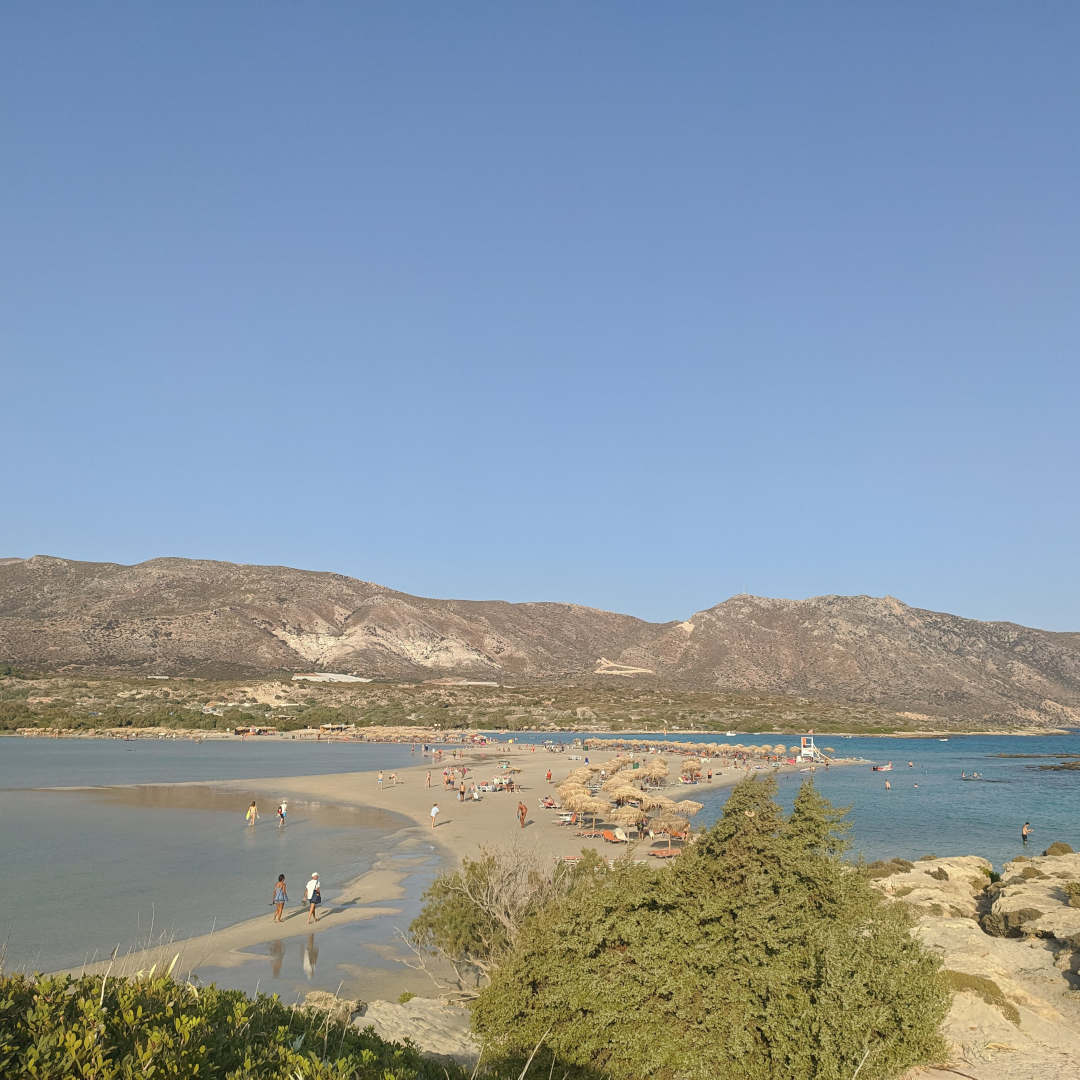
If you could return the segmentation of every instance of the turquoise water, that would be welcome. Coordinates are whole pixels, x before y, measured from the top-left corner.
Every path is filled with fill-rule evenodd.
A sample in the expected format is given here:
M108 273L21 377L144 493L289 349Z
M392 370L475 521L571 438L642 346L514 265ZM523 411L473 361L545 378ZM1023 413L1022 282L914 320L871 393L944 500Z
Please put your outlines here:
M893 856L912 859L925 854L976 854L987 858L997 866L1023 852L1019 829L1029 820L1034 831L1028 854L1041 852L1050 842L1061 839L1080 851L1080 772L1040 772L1038 765L1055 763L1055 759L999 758L996 754L1080 754L1080 733L1060 736L950 736L947 743L929 739L816 737L819 747L832 746L839 755L895 764L892 772L876 773L867 765L815 770L814 778L821 792L837 806L851 806L852 856L874 860ZM704 805L693 824L708 825L718 817L728 796L727 789L713 790L705 783L678 789ZM669 737L676 741L762 744L770 740L764 736L739 736L731 739L681 734ZM803 776L780 777L780 801L789 808ZM973 783L960 781L961 770L1004 781L1000 783ZM892 791L885 791L885 779L890 780Z

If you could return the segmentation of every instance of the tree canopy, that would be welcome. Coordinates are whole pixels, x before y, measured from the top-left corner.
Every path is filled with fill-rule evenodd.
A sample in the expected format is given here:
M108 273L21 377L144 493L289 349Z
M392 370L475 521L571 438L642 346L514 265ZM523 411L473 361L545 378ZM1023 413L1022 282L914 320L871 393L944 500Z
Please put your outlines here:
M775 780L751 778L734 787L721 819L668 868L660 871L622 859L611 872L552 900L529 917L473 1007L478 1034L507 1059L528 1055L536 1045L581 1076L634 1080L640 1077L751 1080L848 1080L858 1067L861 1080L885 1080L941 1052L938 1030L950 1000L936 960L912 938L903 908L885 904L859 868L842 862L843 816L807 784L786 821L775 799Z

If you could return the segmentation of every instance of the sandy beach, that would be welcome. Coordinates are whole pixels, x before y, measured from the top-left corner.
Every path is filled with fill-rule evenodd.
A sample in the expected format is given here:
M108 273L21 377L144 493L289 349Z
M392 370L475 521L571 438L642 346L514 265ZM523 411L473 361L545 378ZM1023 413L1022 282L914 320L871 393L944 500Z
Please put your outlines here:
M414 822L409 841L432 844L449 868L485 849L518 845L543 857L562 858L591 847L607 856L645 857L650 848L664 848L667 841L642 840L616 846L602 839L576 836L577 826L560 826L558 813L541 807L541 798L551 793L572 769L582 766L586 752L555 753L538 746L517 744L475 747L448 749L437 759L420 753L418 743L417 764L384 774L381 784L376 772L354 772L223 781L215 787L236 792L239 805L254 798L267 810L285 797L293 814L308 805L329 803L391 811ZM118 957L112 968L117 974L171 966L179 978L202 966L229 967L250 962L250 947L396 913L395 902L403 897L403 869L379 865L324 898L317 924L308 924L306 909L293 905L280 925L265 914L198 936L168 942ZM479 801L458 801L456 792L442 787L444 768L469 769L468 779L480 784L497 776L513 776L516 791L483 792ZM692 798L697 791L731 786L745 775L744 769L713 760L713 780L696 786L679 784L673 755L673 780L664 793L673 799ZM302 896L303 882L316 867L302 867L303 879L293 872L289 883L295 898ZM588 751L589 761L600 765L616 756L614 752ZM109 969L109 960L74 969L98 972ZM516 815L519 799L529 809L523 829ZM441 810L432 829L430 809L435 802Z

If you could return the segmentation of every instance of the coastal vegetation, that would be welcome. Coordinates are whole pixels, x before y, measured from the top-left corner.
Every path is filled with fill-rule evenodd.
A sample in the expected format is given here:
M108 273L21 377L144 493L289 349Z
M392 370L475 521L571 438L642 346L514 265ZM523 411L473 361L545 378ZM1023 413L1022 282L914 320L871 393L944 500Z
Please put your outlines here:
M904 905L885 903L864 872L840 859L845 844L843 815L806 783L786 819L776 802L774 779L751 778L734 787L721 819L668 867L656 868L624 858L611 865L582 863L573 872L531 876L536 891L523 890L512 919L500 926L481 887L463 885L470 875L490 884L498 880L497 856L474 861L437 881L413 930L420 943L477 963L482 985L473 1006L474 1028L499 1069L509 1074L530 1056L542 1072L586 1080L634 1080L642 1076L763 1080L770 1077L885 1080L944 1053L938 1031L951 999L938 960L913 939Z
M77 979L64 976L34 977L18 974L0 978L0 1076L58 1080L79 1076L101 1080L143 1080L156 1077L203 1078L275 1077L307 1080L464 1080L466 1074L452 1065L437 1064L410 1047L387 1043L369 1030L363 1032L325 1013L288 1008L275 996L248 997L240 991L176 982L165 975L120 979L89 975Z
M822 733L887 734L924 727L929 718L911 719L879 706L744 692L680 692L619 685L549 686L488 686L424 683L379 683L327 684L297 682L286 674L252 681L136 677L118 678L0 675L0 731L27 728L91 731L113 728L159 728L210 731L252 725L290 731L332 723L371 727L391 726L448 729L587 731L717 732L733 728L744 734L802 732L810 728Z

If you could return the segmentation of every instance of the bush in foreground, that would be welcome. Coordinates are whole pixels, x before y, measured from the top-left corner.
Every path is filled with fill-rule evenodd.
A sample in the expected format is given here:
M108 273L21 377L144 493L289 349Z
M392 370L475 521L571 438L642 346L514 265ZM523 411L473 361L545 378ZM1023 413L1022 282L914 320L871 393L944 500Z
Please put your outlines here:
M623 860L610 875L570 892L532 917L476 1002L473 1021L478 1032L508 1063L542 1045L536 1062L558 1060L557 1074L636 1080L640 1077L743 1080L847 1080L857 1072L861 1080L885 1080L942 1053L938 1029L950 1001L938 961L913 940L901 905L886 905L861 871L839 860L843 832L838 813L807 784L786 822L774 800L775 782L752 779L734 788L721 820L664 872Z
M0 978L0 1076L54 1080L82 1077L92 1080L140 1080L162 1078L221 1080L270 1077L283 1080L458 1080L465 1074L424 1059L414 1049L386 1043L369 1031L362 1032L318 1013L289 1009L275 997L248 998L243 992L178 983L167 977L106 980L102 994L102 977L31 977L17 975Z

